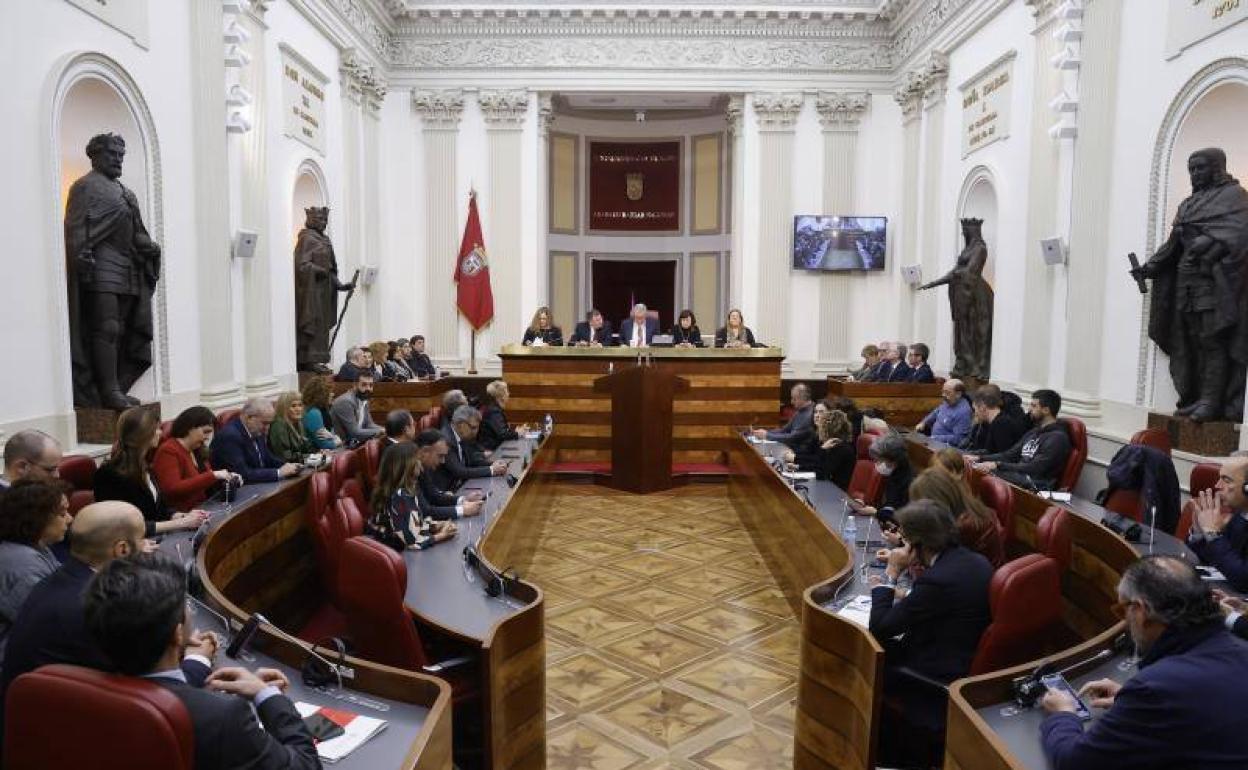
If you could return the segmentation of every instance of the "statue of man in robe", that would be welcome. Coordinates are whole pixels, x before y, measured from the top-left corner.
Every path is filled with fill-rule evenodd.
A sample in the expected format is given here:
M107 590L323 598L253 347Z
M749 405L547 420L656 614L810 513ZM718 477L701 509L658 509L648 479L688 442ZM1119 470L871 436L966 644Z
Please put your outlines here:
M1187 165L1193 193L1179 204L1169 237L1148 262L1131 272L1134 277L1153 279L1149 336L1169 358L1169 370L1179 397L1175 416L1190 417L1194 422L1241 419L1246 372L1248 368L1248 269L1248 192L1226 170L1226 156L1223 150L1209 147L1190 154Z
M298 235L295 251L296 335L297 370L322 374L333 373L327 365L330 360L329 344L331 331L337 319L337 292L354 290L356 282L342 283L339 279L333 244L324 231L328 224L329 207L313 207L305 209L305 226Z
M965 245L954 266L945 276L921 286L920 291L948 284L950 309L952 314L955 362L949 375L954 379L990 381L994 295L993 289L982 276L988 254L982 234L983 219L961 219Z
M64 224L66 248L72 364L75 406L121 410L140 403L126 393L151 365L153 331L151 299L160 275L161 248L147 233L135 194L120 182L125 152L124 138L110 133L94 136L85 147L93 169L72 184L68 194Z

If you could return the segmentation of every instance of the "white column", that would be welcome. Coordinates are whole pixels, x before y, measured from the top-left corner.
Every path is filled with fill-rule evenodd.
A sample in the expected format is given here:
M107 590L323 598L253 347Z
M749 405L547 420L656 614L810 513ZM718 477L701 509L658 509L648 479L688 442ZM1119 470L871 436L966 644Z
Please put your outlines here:
M729 262L729 288L728 307L721 309L721 314L726 315L729 308L743 304L743 261L747 248L746 234L748 230L746 223L745 192L745 125L744 121L745 97L741 95L730 95L726 111L727 131L731 164L731 204L730 221L732 250Z
M759 163L758 186L760 201L759 223L757 244L759 264L757 319L747 320L759 342L785 348L788 337L790 266L789 246L793 215L791 174L795 124L803 103L801 93L762 93L754 95L753 104L759 130Z
M456 190L456 147L458 128L464 105L463 90L417 90L412 93L413 107L422 118L425 178L425 249L426 263L425 300L428 308L429 328L425 333L428 350L438 368L463 369L464 363L458 352L458 321L453 278L459 238Z
M923 89L922 75L915 71L908 75L906 82L894 92L894 98L901 108L903 124L902 165L902 202L900 222L901 233L899 244L900 248L895 248L892 255L892 271L898 278L895 283L898 302L898 328L905 336L914 326L914 290L900 281L901 267L918 263L919 221L919 158L921 146L920 135L922 113L921 108Z
M1111 173L1113 166L1112 148L1115 131L1118 56L1121 34L1122 0L1097 0L1086 5L1083 23L1082 60L1078 81L1079 112L1070 210L1071 218L1066 325L1066 361L1063 396L1072 414L1099 418L1104 291L1106 276L1108 229L1105 224L1111 220Z
M924 281L932 280L941 273L941 221L946 216L941 195L944 109L948 71L948 57L933 51L923 69L923 101L924 107L923 194L920 257ZM927 343L934 346L938 307L943 293L928 291L918 294L914 328L909 336L909 341Z
M345 49L341 54L339 71L342 96L343 156L344 183L341 211L331 213L331 227L342 280L347 281L357 268L377 265L380 245L379 222L380 180L379 157L380 134L378 122L380 107L386 92L385 82L374 67L355 49ZM379 339L390 332L380 329L380 292L375 292L361 283L358 287L346 316L335 347L335 360L340 360L349 346ZM396 330L390 337L408 332Z
M549 172L549 134L554 121L553 95L549 93L539 93L537 99L536 163L534 177L535 183L528 188L536 191L536 258L533 269L525 271L525 275L533 276L534 284L525 301L521 301L521 315L525 307L534 307L549 303L549 274L550 262L548 242L549 226L550 177Z
M189 97L192 117L191 135L195 158L194 189L196 200L194 222L201 381L200 402L211 408L219 408L239 402L244 397L233 367L233 342L229 321L232 317L228 158L226 132L226 97L222 31L225 22L221 0L193 0L190 4L191 78Z
M482 335L478 335L477 357L479 366L502 345L521 341L525 324L518 289L522 280L521 258L522 214L521 207L522 185L522 133L528 110L529 94L522 90L484 90L479 95L479 102L487 128L487 146L490 197L482 210L494 300L494 319L487 340L493 344L487 349L482 347Z
M824 145L823 178L823 210L828 213L849 213L854 209L857 138L860 122L870 103L870 97L867 93L822 92L817 95L816 106L823 129ZM837 273L826 273L820 277L820 297L818 354L812 373L818 375L846 372L854 354L850 335L852 326L851 303L852 277Z
M365 225L362 234L362 256L370 266L378 266L382 261L381 213L382 209L381 138L380 111L387 89L386 82L372 68L363 84L362 158L364 173L360 188L361 199L359 209ZM410 335L409 325L393 329L383 327L381 311L384 296L380 286L390 278L383 271L378 278L379 283L364 289L364 332L367 339L393 339Z
M241 228L258 233L257 246L253 257L243 262L245 338L245 388L248 396L275 394L280 386L274 371L273 339L269 331L272 327L272 253L289 245L283 239L277 242L269 229L267 145L268 127L267 118L265 24L264 19L267 3L253 3L250 10L239 17L239 21L251 37L243 44L252 61L240 70L239 84L252 95L251 128L240 136L241 164L239 224ZM288 340L287 344L293 346L295 340Z

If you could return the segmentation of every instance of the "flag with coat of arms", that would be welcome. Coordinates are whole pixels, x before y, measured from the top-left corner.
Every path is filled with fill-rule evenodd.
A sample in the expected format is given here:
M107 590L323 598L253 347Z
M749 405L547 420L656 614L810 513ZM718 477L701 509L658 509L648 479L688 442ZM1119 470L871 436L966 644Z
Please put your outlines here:
M488 260L476 201L476 195L474 190L469 196L468 216L456 263L454 278L457 285L457 308L469 322L474 330L479 330L491 321L493 316L493 301Z

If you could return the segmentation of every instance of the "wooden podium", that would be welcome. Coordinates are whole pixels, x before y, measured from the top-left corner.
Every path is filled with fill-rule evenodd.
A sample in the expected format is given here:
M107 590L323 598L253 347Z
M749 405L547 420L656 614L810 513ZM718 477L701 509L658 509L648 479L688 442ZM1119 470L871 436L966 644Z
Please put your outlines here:
M672 488L673 434L673 401L675 393L689 390L689 381L665 370L652 366L625 366L618 372L594 380L594 391L610 393L612 403L611 426L611 474L609 486L620 490L643 494Z

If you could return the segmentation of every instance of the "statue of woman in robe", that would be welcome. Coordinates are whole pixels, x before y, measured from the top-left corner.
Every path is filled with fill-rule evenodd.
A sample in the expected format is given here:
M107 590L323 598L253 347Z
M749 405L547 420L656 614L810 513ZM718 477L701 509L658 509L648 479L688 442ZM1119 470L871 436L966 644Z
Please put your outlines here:
M945 285L949 286L949 300L953 325L953 338L955 362L950 374L952 378L986 381L990 380L994 296L993 289L982 276L987 259L987 247L982 235L982 219L969 218L960 220L966 244L955 265L945 276L919 287L923 290Z

